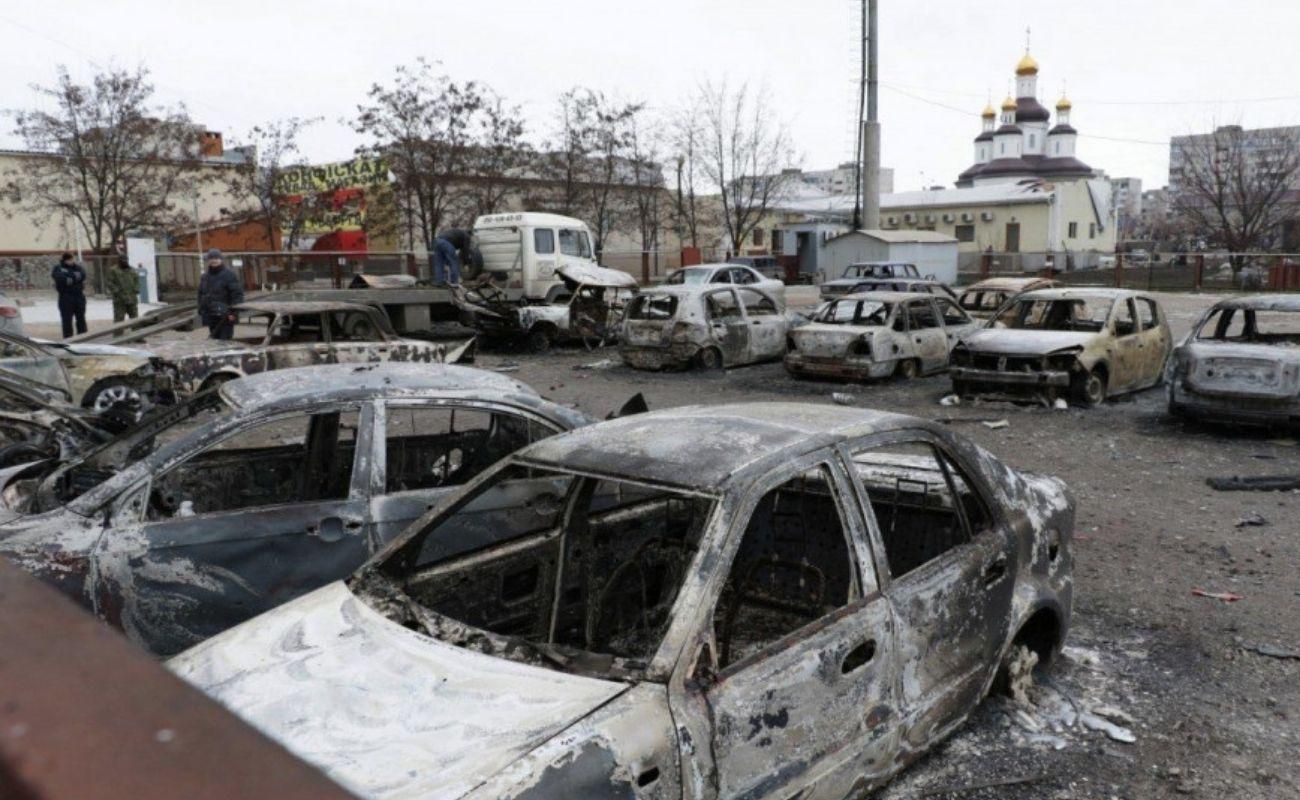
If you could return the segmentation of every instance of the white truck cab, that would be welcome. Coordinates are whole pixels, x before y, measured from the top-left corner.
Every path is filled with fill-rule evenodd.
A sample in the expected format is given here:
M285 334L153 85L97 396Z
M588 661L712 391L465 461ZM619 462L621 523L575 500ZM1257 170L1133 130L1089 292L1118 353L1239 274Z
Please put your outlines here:
M506 294L535 302L552 302L567 291L557 272L563 266L585 264L596 265L591 234L586 224L575 218L549 213L521 212L479 216L474 223L473 232L477 246L483 258L483 271L503 280Z

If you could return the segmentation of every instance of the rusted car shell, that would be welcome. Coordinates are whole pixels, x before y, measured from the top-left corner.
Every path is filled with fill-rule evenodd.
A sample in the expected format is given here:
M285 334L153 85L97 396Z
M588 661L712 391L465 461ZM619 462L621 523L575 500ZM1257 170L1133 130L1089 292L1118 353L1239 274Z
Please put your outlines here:
M1024 292L1057 287L1057 283L1051 279L1036 277L994 277L983 280L964 288L959 298L959 305L975 318L987 319L1008 300ZM997 300L993 305L977 302L982 294L996 295Z
M452 296L461 314L462 322L488 336L498 338L531 337L534 350L543 350L553 342L588 338L609 339L616 330L622 305L638 285L634 277L623 271L582 263L567 263L557 270L569 297L552 302L522 305L507 299L502 293L497 296L476 289L458 290ZM606 295L597 308L581 309L580 293L585 289L598 290ZM581 318L574 319L575 307Z
M516 464L599 476L616 474L647 486L678 486L719 499L674 607L673 621L640 680L623 681L583 678L448 645L375 612L366 592L364 567L350 585L334 584L225 633L170 661L169 667L348 788L365 797L504 798L638 797L699 799L720 797L719 754L711 744L716 728L752 743L752 757L730 765L784 795L825 799L860 795L881 785L961 724L993 682L992 668L964 694L925 711L887 706L860 709L862 725L829 730L803 703L812 700L779 680L752 687L756 698L781 697L782 710L770 714L733 707L739 718L717 719L693 678L710 623L717 578L735 552L734 520L757 484L834 454L851 442L912 430L954 453L995 507L997 525L1007 533L1014 589L1005 612L988 619L949 605L947 584L921 581L907 595L930 627L881 656L881 692L914 682L922 659L954 656L928 640L954 628L982 630L978 658L1003 659L1020 631L1035 620L1051 619L1051 639L1040 643L1047 657L1058 650L1070 624L1073 502L1059 480L1016 472L940 425L904 416L829 406L773 403L676 409L602 423L540 442L515 456ZM836 617L803 628L790 656L803 665L800 678L829 684L840 675L835 645L811 644ZM880 759L869 758L852 745L866 740ZM415 535L438 515L435 510L410 528ZM717 679L743 686L741 673ZM763 746L775 736L791 744ZM881 636L893 626L882 619Z
M227 383L218 391L231 411L119 467L117 471L67 503L33 514L7 507L0 511L0 553L92 610L151 652L169 656L254 613L244 607L269 595L253 587L273 587L277 593L301 593L348 574L394 534L380 535L373 519L395 493L374 480L386 446L373 421L358 436L347 503L365 506L359 513L366 526L352 534L327 535L322 524L296 532L304 539L294 559L285 555L287 535L272 535L262 529L285 517L289 507L273 505L214 517L172 517L162 522L163 531L174 531L175 542L150 535L160 527L141 512L150 483L210 443L254 423L292 413L420 400L516 409L521 416L545 420L551 429L564 430L593 421L584 414L544 400L529 387L504 375L453 365L430 366L402 365L338 365L274 371ZM45 473L32 493L39 494L66 483L86 459L76 459ZM9 506L23 470L40 468L39 463L0 471L4 505ZM156 434L138 429L104 447L133 454L138 439ZM169 424L164 412L158 419L159 433ZM298 578L294 582L283 576L291 569Z
M1222 300L1206 312L1188 335L1173 351L1168 361L1166 372L1169 412L1174 415L1192 417L1211 422L1218 421L1262 425L1300 425L1300 345L1278 344L1220 341L1197 338L1212 315L1224 310L1247 311L1274 311L1295 314L1300 321L1300 297L1293 295L1261 295Z
M1002 307L1009 308L1011 302L1069 300L1114 301L1109 316L1099 331L1070 331L999 328L994 321L971 334L952 350L949 372L955 393L1015 399L1035 396L1049 400L1072 393L1079 402L1101 402L1084 398L1084 389L1091 376L1104 376L1101 397L1143 390L1161 383L1165 361L1172 344L1167 319L1158 301L1147 293L1116 289L1067 289L1058 288L1024 292ZM1116 335L1114 326L1122 304L1139 299L1152 302L1158 316L1155 327L1122 337Z
M788 373L797 377L818 377L862 381L886 378L896 373L901 362L913 360L920 364L917 374L940 372L947 368L948 353L954 345L978 327L969 317L966 324L934 329L922 336L917 332L895 330L893 325L908 303L930 297L927 293L895 292L863 292L833 298L839 302L871 301L890 304L892 311L885 324L870 326L813 322L790 331L789 346L783 362ZM923 357L922 350L932 350L929 358Z
M721 367L733 367L778 359L784 351L785 338L792 325L792 314L782 311L774 316L750 317L747 310L734 326L711 322L705 302L709 296L738 289L753 291L765 298L779 310L783 304L764 290L751 285L735 286L728 284L660 285L639 294L647 298L673 298L677 302L673 318L660 320L636 320L625 317L620 337L620 355L627 365L643 370L686 369L697 363L702 353L711 350L717 353Z

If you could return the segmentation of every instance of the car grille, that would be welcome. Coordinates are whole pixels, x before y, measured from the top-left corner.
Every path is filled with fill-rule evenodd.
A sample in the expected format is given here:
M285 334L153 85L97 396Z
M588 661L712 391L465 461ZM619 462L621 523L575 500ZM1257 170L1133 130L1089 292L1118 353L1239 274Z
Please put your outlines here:
M1006 356L990 354L974 354L970 365L976 369L1007 372L1032 372L1043 371L1047 369L1046 359L1041 356Z

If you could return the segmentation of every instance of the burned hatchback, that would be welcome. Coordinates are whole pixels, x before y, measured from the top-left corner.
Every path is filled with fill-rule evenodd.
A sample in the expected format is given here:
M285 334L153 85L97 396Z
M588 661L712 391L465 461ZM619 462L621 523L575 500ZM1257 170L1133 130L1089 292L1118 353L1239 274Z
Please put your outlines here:
M1074 402L1091 407L1114 395L1146 389L1160 383L1172 340L1165 313L1153 295L1118 289L1052 289L1028 291L1007 303L985 327L966 337L951 353L949 372L955 394L1038 400L1050 403L1070 397Z
M1167 367L1168 407L1171 414L1215 421L1275 425L1300 425L1300 298L1292 295L1265 295L1221 300L1206 313L1183 342L1174 348Z
M374 798L857 797L884 782L960 725L989 690L1002 666L1055 657L1070 626L1074 503L1059 480L1020 473L937 424L905 416L804 404L754 404L676 409L592 425L523 449L424 517L347 582L334 583L206 642L169 662L173 670L361 796Z
M237 380L152 416L135 429L81 458L64 463L41 462L0 471L0 553L78 600L151 652L168 655L350 572L444 496L520 446L591 421L585 415L546 401L525 385L494 373L447 365L340 365L281 370Z
M697 286L688 284L662 286L639 293L629 305L622 329L620 353L625 364L640 369L684 369L695 365L705 369L722 369L773 360L781 357L791 320L774 297L759 289L746 286L710 285Z

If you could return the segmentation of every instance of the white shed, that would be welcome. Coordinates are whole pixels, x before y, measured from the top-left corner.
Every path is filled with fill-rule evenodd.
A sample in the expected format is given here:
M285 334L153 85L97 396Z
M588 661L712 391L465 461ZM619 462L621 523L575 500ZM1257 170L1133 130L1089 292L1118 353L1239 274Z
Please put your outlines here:
M905 230L856 230L829 239L825 244L820 265L823 271L822 280L839 278L846 266L864 262L901 262L914 264L920 274L953 285L957 282L958 260L958 242L955 237L931 231Z

